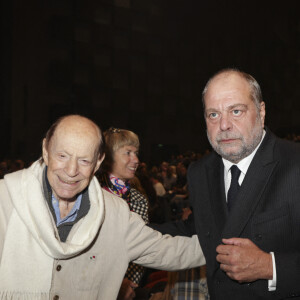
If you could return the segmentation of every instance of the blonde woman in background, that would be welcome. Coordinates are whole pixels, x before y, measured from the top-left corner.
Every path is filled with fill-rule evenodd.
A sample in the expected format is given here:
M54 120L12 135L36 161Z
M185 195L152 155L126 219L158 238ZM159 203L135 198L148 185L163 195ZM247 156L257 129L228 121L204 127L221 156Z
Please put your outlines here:
M139 163L138 154L140 143L137 135L131 131L123 129L111 128L104 132L105 146L105 158L101 167L100 175L98 176L101 186L108 191L118 196L128 203L130 210L140 215L145 222L148 223L148 205L147 198L140 192L131 186L130 181L135 179L135 173ZM130 300L135 298L135 289L138 285L144 272L144 267L131 263L130 263L121 286L118 297L118 300Z

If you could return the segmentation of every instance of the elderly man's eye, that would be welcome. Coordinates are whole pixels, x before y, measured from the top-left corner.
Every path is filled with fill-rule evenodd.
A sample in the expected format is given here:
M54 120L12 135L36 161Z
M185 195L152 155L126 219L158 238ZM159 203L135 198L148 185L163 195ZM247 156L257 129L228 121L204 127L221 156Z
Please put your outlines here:
M238 116L241 115L242 111L240 110L236 110L238 109L232 111L232 112L234 116Z

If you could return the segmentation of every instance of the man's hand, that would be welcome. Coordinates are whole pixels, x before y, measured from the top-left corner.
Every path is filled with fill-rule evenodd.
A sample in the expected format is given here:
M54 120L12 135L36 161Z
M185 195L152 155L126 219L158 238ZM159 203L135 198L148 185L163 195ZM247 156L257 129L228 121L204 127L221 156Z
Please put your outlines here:
M232 279L236 280L241 283L242 282L250 282L254 281L258 279L273 279L273 273L272 258L271 254L265 252L258 248L253 242L248 239L236 238L232 238L230 239L222 239L223 244L219 245L216 249L218 254L216 258L220 264L220 268Z
M118 295L117 300L130 300L134 299L135 295L134 288L138 287L139 286L135 283L126 278L124 278Z
M192 210L188 207L182 209L182 214L181 219L183 220L187 220L189 215L192 213Z

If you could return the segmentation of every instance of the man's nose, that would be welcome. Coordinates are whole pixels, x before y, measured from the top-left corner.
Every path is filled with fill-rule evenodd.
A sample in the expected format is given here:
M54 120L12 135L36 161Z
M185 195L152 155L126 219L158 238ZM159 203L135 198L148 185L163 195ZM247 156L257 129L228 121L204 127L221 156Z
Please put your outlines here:
M78 173L78 162L75 160L71 159L66 163L65 170L65 171L68 176L73 177L77 175Z
M229 116L227 114L223 114L220 119L220 128L222 131L226 131L231 129L232 127L232 121L231 121Z

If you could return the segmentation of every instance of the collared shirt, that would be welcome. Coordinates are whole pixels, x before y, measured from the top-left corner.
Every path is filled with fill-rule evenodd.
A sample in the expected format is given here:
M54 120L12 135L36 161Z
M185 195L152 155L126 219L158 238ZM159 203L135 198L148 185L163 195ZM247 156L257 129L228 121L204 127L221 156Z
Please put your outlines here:
M264 138L266 133L264 129L262 138L259 144L258 145L251 154L240 161L236 166L240 169L241 173L238 182L239 180L240 187L244 179L248 169L254 157ZM223 158L222 158L224 165L224 178L225 188L226 200L227 198L227 194L230 186L231 180L231 173L230 169L232 165L234 165L235 164L231 162Z
M264 138L266 133L264 129L262 138L259 144L258 145L250 155L238 162L237 166L241 171L241 173L238 182L239 180L240 187L246 175L248 169L254 157ZM227 194L230 186L231 180L231 173L230 169L232 165L234 165L235 164L231 162L223 158L222 158L224 165L224 180L225 188L226 200L227 198ZM272 256L273 274L273 278L272 280L268 280L268 287L269 291L275 291L276 289L277 279L276 270L275 257L273 252L270 252L271 256Z
M79 194L71 210L67 216L65 218L61 219L61 217L59 207L59 202L54 195L53 193L52 195L52 204L56 217L56 225L58 226L64 223L71 222L75 221L77 217L80 207L82 198L82 194Z

